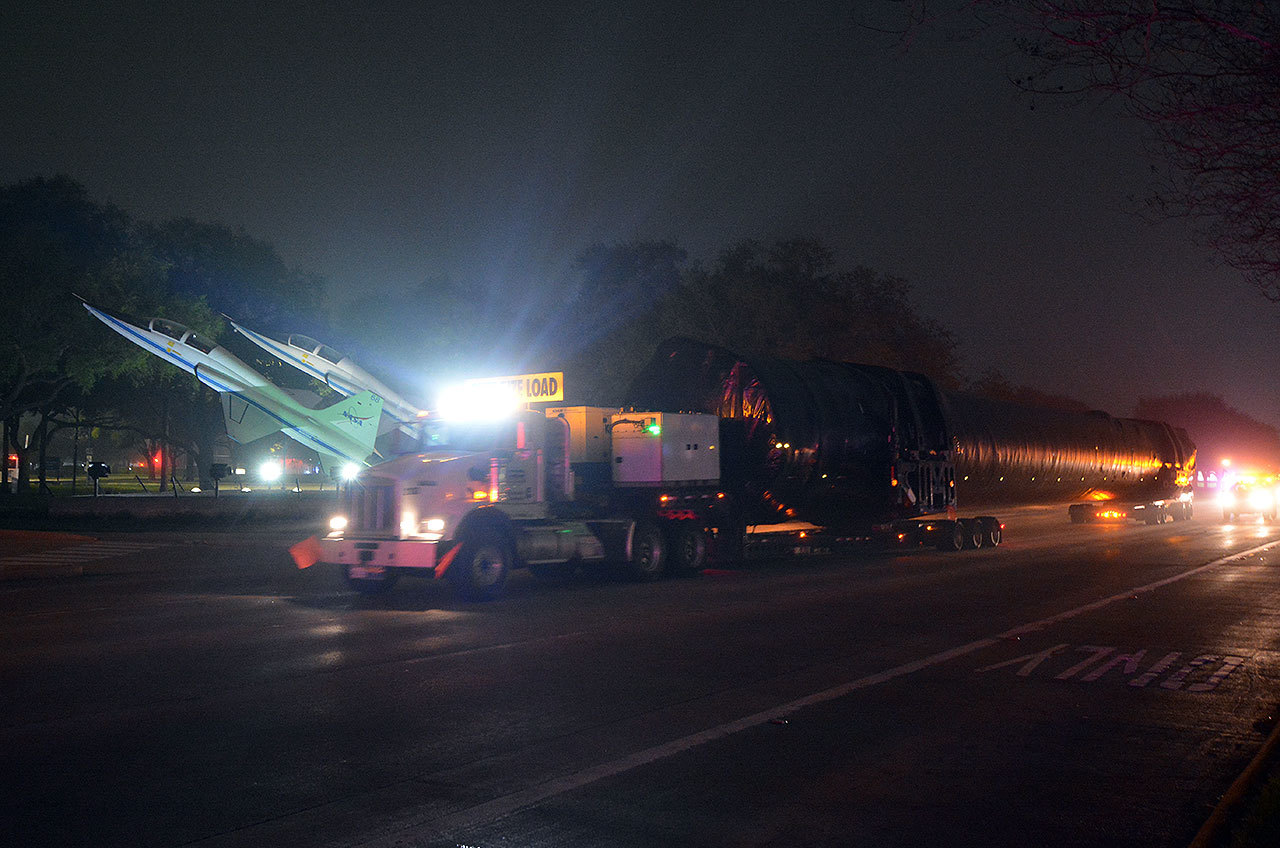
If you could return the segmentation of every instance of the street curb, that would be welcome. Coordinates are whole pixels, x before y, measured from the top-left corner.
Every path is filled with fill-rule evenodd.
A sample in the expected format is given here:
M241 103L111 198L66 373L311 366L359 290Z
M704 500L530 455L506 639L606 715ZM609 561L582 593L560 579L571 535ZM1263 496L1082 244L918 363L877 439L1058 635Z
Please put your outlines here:
M1236 812L1245 795L1256 786L1259 776L1280 746L1280 720L1278 720L1260 749L1254 757L1219 800L1213 811L1192 840L1187 848L1212 848L1221 844L1224 832L1231 822L1232 814Z

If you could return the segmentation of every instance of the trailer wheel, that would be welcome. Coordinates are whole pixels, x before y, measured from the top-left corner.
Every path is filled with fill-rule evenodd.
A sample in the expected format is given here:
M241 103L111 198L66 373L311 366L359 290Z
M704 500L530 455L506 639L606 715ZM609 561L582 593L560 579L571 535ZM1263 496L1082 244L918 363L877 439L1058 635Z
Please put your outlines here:
M640 582L652 582L661 578L665 569L665 540L659 527L654 523L647 521L636 522L632 538L629 565L631 576Z
M501 534L491 529L480 529L464 540L458 556L449 568L447 573L458 595L466 601L484 601L494 599L501 594L514 563L514 552L510 542Z
M705 564L707 555L707 538L704 528L695 521L678 521L671 526L671 564L674 571L685 574L701 571Z
M994 517L983 517L978 519L982 534L984 538L984 544L989 547L996 547L1000 545L1002 541L1002 529L999 520Z
M940 532L936 544L937 549L945 551L957 551L965 548L966 534L962 521L952 521L950 530Z
M390 590L395 584L399 578L400 574L398 570L392 568L380 566L359 566L345 565L343 569L343 576L348 587L363 595L370 596L382 594ZM353 574L357 569L361 574Z
M962 519L958 523L962 526L964 535L964 547L967 549L978 549L982 547L985 541L985 536L983 528L979 520Z

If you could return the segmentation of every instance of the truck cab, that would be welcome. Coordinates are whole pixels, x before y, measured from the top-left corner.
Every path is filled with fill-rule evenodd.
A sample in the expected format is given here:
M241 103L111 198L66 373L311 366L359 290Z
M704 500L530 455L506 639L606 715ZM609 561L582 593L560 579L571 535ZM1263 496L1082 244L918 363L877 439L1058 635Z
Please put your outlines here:
M365 593L385 591L406 570L450 577L462 596L479 600L498 595L512 567L604 559L604 545L585 522L566 520L558 506L572 501L572 478L568 458L569 425L562 419L550 419L540 411L524 410L493 420L428 420L422 424L418 449L364 471L346 487L340 512L331 519L329 535L321 542L325 560L340 565L349 584Z

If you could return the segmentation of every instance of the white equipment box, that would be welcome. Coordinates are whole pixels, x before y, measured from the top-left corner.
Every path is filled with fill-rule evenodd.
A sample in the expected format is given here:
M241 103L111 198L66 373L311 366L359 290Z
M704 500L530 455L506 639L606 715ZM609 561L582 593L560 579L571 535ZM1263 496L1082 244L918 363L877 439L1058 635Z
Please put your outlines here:
M587 462L605 463L610 461L610 442L608 428L610 418L617 415L619 407L561 406L546 408L545 413L548 418L564 417L570 428L570 461L574 463Z
M713 485L719 481L718 417L706 414L645 412L616 414L610 420L613 459L612 466L614 484L622 485L654 485L703 483Z

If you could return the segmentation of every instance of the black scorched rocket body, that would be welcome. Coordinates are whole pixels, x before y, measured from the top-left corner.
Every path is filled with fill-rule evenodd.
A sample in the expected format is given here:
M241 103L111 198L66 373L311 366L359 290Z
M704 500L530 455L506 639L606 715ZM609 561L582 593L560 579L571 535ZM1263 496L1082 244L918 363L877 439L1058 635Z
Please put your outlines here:
M851 533L900 526L900 522L945 514L953 519L958 503L969 509L1005 504L1083 501L1072 508L1073 520L1094 516L1096 503L1116 512L1146 507L1149 520L1190 517L1186 480L1196 453L1185 432L1160 422L1115 418L1101 412L1078 413L1031 407L941 391L927 376L880 367L821 360L798 361L742 355L687 339L665 341L631 385L625 402L641 409L705 412L721 417L721 481L738 496L745 523L767 523L792 518ZM963 528L978 533L987 517Z

